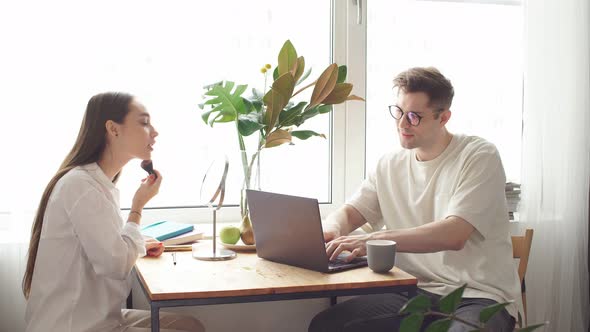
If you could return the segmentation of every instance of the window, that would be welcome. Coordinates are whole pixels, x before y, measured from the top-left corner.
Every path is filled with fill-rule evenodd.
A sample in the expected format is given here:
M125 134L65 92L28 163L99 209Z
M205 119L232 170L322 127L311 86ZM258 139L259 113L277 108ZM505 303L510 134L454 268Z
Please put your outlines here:
M0 31L11 31L3 35L0 59L2 127L0 131L4 159L0 166L4 189L0 191L0 230L7 224L18 225L28 237L30 215L36 208L43 188L73 144L89 97L101 91L120 90L133 93L146 105L160 134L153 157L155 166L163 172L165 180L159 195L151 201L147 215L187 222L207 222L211 218L208 210L200 208L199 187L208 164L222 152L235 161L238 148L234 127L222 124L212 129L203 123L197 105L202 101L203 85L226 79L258 88L265 83L259 68L267 63L275 64L278 49L289 38L313 69L311 77L315 78L332 61L348 65L348 80L354 84L353 93L366 98L367 103L351 102L337 106L330 116L319 116L305 123L306 128L327 134L328 139L295 140L296 145L270 149L263 155L264 190L319 198L323 215L342 204L353 193L383 152L398 145L393 122L385 108L392 102L391 80L395 74L411 66L434 65L452 80L456 91L450 130L485 137L499 147L509 181L519 181L522 89L522 19L521 6L476 2L409 1L333 1L302 0L287 10L275 1L266 0L253 3L236 0L200 2L185 0L171 2L151 1L102 1L97 3L57 0L52 2L24 1L0 5ZM123 207L127 207L140 178L145 175L135 160L124 171L119 185ZM225 203L237 205L241 176L233 174ZM218 220L237 220L238 208L222 209Z
M367 171L371 171L383 153L399 146L395 122L388 113L387 106L394 102L395 97L392 91L392 80L396 74L408 68L418 66L434 66L450 79L455 89L455 98L451 108L453 114L448 125L451 132L480 136L496 144L502 158L508 181L520 182L522 108L523 38L523 20L522 7L515 1L500 1L512 5L483 3L486 1L404 1L376 1L368 3L367 52L367 130L366 155Z
M221 153L227 153L230 159L237 158L239 146L232 124L222 124L210 129L201 119L198 104L202 102L203 86L221 80L228 80L262 89L265 81L259 70L266 63L276 65L276 56L284 41L290 39L312 69L311 79L318 76L332 59L332 5L330 1L303 0L285 10L285 6L269 0L254 3L235 0L201 2L189 1L117 1L85 2L57 0L52 2L34 1L13 2L0 11L0 30L12 32L3 38L3 52L0 68L3 97L0 101L5 127L0 137L3 143L12 142L3 153L14 158L4 174L17 174L8 178L1 196L0 211L35 210L44 187L74 143L87 101L98 92L118 90L132 93L146 106L159 133L153 157L155 167L161 171L165 179L160 192L147 206L155 208L186 207L200 205L199 192L201 180L210 162ZM332 189L331 166L331 117L323 115L307 121L304 127L327 135L330 139L312 138L306 141L295 140L295 145L270 149L264 154L263 165L270 180L263 184L263 189L316 197L322 202L330 202ZM132 161L124 170L118 186L121 191L121 207L129 207L134 192L145 173L139 166L139 161ZM237 205L239 200L240 176L230 176L225 203ZM25 137L16 143L14 137ZM199 215L190 215L193 221Z

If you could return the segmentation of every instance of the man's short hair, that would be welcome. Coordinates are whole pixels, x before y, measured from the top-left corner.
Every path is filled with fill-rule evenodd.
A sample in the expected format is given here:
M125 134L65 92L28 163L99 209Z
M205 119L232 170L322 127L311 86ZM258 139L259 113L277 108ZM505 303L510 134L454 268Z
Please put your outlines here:
M393 81L394 85L394 89L397 88L405 93L424 92L429 98L429 106L434 106L436 114L451 107L452 101L454 94L454 89L450 81L441 74L439 70L433 67L415 67L407 70L397 75Z

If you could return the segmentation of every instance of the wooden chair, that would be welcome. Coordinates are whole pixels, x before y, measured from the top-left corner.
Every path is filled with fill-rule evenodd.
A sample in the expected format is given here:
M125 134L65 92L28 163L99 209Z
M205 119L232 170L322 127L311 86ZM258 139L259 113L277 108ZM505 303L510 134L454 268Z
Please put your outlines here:
M527 317L526 288L525 283L525 278L532 241L533 233L533 229L527 228L524 236L512 236L513 256L516 260L516 258L520 259L518 269L518 274L520 279L521 285L521 291L524 314L524 326L528 326Z

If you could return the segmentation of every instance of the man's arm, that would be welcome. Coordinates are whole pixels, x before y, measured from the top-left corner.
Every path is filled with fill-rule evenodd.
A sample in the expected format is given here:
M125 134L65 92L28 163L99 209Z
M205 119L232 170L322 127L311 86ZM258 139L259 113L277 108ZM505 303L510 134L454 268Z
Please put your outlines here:
M347 250L352 253L348 258L349 261L358 256L362 256L366 255L366 241L374 239L384 239L396 241L397 245L396 249L398 252L427 253L449 250L461 250L475 229L470 223L459 217L454 216L450 216L443 220L436 221L416 227L406 229L381 231L369 234L350 236L343 236L330 242L326 250L331 259L335 259L342 251Z
M324 229L324 238L325 242L329 242L339 237L347 235L359 227L366 223L365 219L354 207L346 204L328 216Z
M407 229L385 231L375 233L375 239L390 239L396 241L397 245L396 250L400 252L427 253L449 250L453 250L457 251L462 249L472 233L475 229L470 223L459 217L454 216L450 216L443 220L436 221L416 227Z

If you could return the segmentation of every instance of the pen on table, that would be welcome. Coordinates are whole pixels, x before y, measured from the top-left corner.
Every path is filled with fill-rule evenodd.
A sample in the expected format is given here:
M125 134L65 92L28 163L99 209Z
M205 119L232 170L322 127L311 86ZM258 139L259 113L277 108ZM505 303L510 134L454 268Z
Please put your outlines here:
M172 252L172 254L173 264L176 265L176 252Z
M190 244L188 245L167 245L164 247L164 251L170 252L177 251L190 251L192 250L192 246Z

